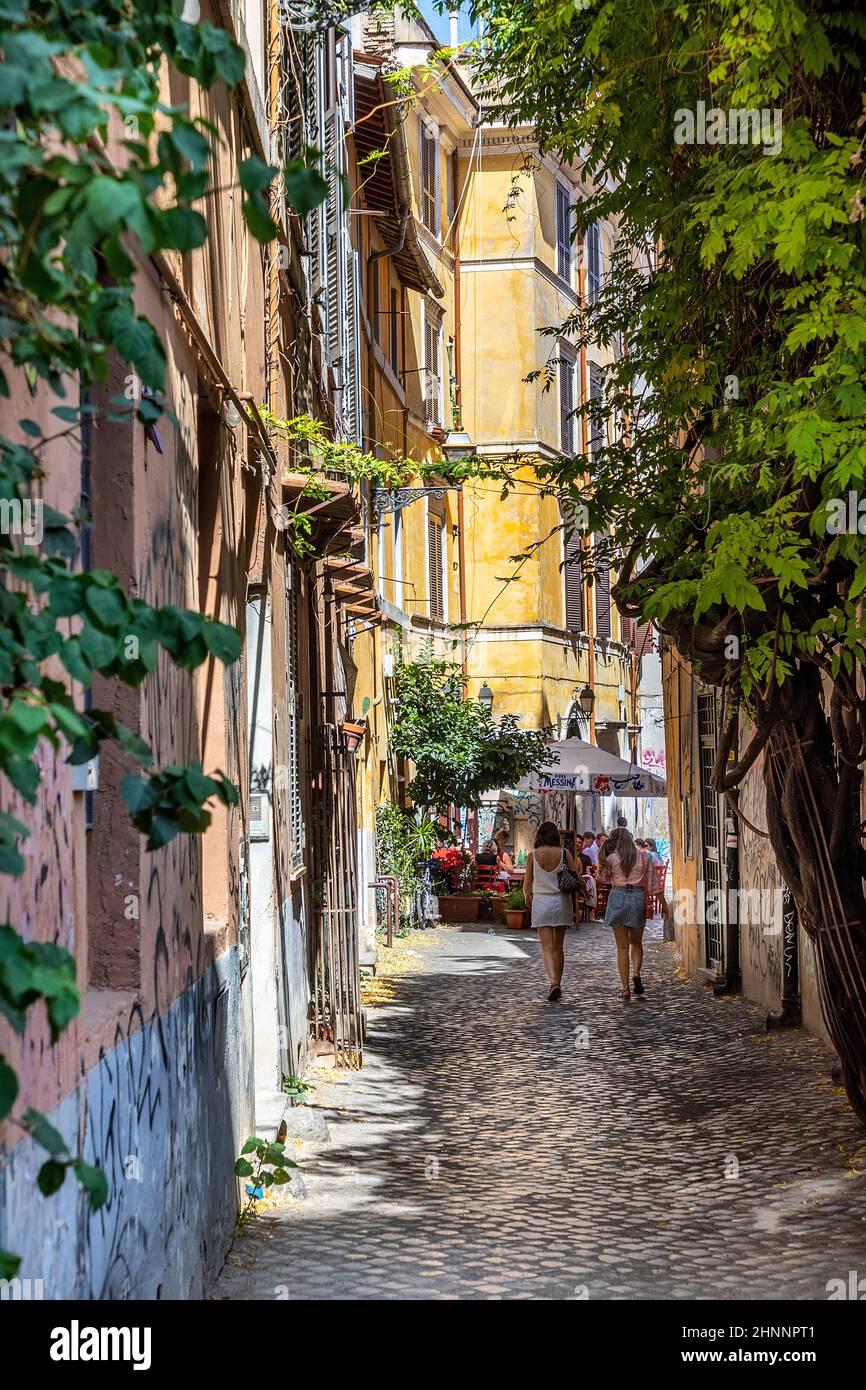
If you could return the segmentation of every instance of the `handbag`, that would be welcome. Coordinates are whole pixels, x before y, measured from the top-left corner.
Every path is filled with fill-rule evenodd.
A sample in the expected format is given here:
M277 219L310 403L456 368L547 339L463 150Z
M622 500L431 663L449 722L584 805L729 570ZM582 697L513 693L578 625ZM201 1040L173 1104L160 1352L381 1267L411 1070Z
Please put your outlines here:
M556 875L557 886L560 892L568 895L579 894L583 897L587 897L588 893L582 877L575 871L571 869L563 862Z

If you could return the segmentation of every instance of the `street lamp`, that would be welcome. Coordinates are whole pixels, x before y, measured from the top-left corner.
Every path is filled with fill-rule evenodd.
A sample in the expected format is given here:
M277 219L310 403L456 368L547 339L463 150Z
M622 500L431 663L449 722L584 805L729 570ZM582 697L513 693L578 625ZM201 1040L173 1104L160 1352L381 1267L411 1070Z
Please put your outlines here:
M477 697L479 702L485 709L488 714L491 713L494 699L494 693L485 680L485 682L478 693Z
M583 713L589 718L591 717L595 703L595 695L593 690L587 683L578 695L578 702Z
M452 429L447 432L441 446L443 454L448 462L457 462L472 456L474 449L469 434L462 429Z

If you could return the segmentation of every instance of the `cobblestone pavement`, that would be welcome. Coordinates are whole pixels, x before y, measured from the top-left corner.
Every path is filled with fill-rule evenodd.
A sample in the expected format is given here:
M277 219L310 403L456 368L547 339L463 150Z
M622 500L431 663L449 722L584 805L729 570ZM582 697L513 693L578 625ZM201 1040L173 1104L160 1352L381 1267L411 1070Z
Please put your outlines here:
M804 1032L766 1035L762 1010L739 999L722 999L679 976L673 948L650 928L643 1001L620 1002L609 929L593 923L568 936L564 1000L547 1006L536 937L528 932L488 934L485 928L439 929L421 940L422 971L398 977L395 1002L371 1015L365 1068L358 1074L331 1073L314 1097L330 1128L330 1142L296 1146L309 1196L303 1201L281 1196L238 1237L215 1294L228 1299L764 1298L827 1299L827 1280L866 1273L866 1136L829 1078L831 1055Z

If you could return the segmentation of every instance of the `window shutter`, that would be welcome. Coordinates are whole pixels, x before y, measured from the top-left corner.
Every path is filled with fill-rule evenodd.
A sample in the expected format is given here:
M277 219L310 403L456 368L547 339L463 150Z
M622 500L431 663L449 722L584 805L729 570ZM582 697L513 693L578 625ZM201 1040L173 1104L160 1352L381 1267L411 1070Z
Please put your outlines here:
M573 528L566 531L564 575L565 603L565 627L570 632L579 632L585 630L583 573L581 562L582 538L577 530Z
M328 191L325 201L326 244L326 337L329 363L333 365L344 356L345 332L344 314L345 294L344 263L345 253L341 222L339 164L342 145L342 122L339 107L332 107L324 117L324 150Z
M575 362L563 348L560 352L559 365L560 412L560 446L564 454L573 454L575 426L574 411L574 394Z
M556 189L557 269L559 276L570 283L571 279L571 205L567 190L557 182Z
M593 364L589 365L589 386L591 407L590 418L590 458L594 459L605 442L605 430L602 415L604 399L604 387L601 369Z
M594 223L587 230L587 299L590 304L595 303L598 297L601 287L601 230L599 224Z
M395 374L399 374L399 325L398 292L396 287L391 286L390 292L389 338L390 344L390 363Z
M638 656L651 654L656 650L655 629L653 622L638 623L635 619L635 627L634 646Z
M293 868L302 865L305 834L301 789L301 770L300 761L302 744L301 729L302 714L301 705L299 649L298 572L294 564L287 568L286 623L287 703L288 707L289 813L291 860Z
M596 636L602 639L609 639L611 635L611 590L610 569L608 565L604 564L596 571L594 582L596 613Z
M443 601L443 558L442 541L443 529L441 520L437 517L428 516L429 581L430 615L433 619L442 620L444 612Z
M429 424L436 425L440 423L439 341L439 325L425 308L424 329L424 368L425 419Z
M437 143L436 136L421 122L421 176L422 198L422 220L425 226L435 234L438 232L437 199L438 176Z
M320 42L317 35L305 34L302 41L302 74L304 97L304 133L302 143L319 150L322 137L320 64ZM306 218L307 249L310 254L307 260L309 293L311 298L317 294L323 283L324 209L320 203ZM301 147L298 158L304 155Z
M359 310L359 256L350 246L348 231L343 231L347 248L346 255L347 278L346 285L346 352L343 377L343 412L344 426L348 439L363 448L363 428L361 404L360 364L361 360Z

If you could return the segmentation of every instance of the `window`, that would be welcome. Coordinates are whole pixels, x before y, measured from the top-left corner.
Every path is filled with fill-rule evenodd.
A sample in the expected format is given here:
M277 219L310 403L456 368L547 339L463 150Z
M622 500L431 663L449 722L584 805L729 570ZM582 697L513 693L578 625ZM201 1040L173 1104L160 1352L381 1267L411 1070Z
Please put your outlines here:
M592 224L587 230L586 236L587 252L587 262L586 295L588 303L594 304L598 298L602 285L601 229L599 224Z
M559 358L559 394L560 416L560 446L564 454L573 454L575 450L575 388L576 358L569 348L561 344Z
M441 324L439 317L427 304L425 308L424 322L424 416L429 425L440 426L442 413L440 368Z
M565 627L570 632L579 632L585 629L583 572L581 563L582 553L582 536L573 523L569 525L567 517L564 535L565 561L563 570L565 599Z
M423 224L435 235L439 235L439 175L438 138L435 130L422 121L421 126L421 216Z
M444 585L443 581L444 571L444 518L440 515L428 512L428 558L430 618L441 621L444 619Z
M557 272L561 278L571 284L572 254L571 223L571 202L568 189L558 182L556 188L556 226L557 248Z
M390 290L389 335L389 346L390 364L395 375L399 375L399 324L398 293L397 288L392 286Z
M594 460L604 445L606 433L604 415L604 386L602 369L595 364L590 363L589 369L590 421L590 459Z

